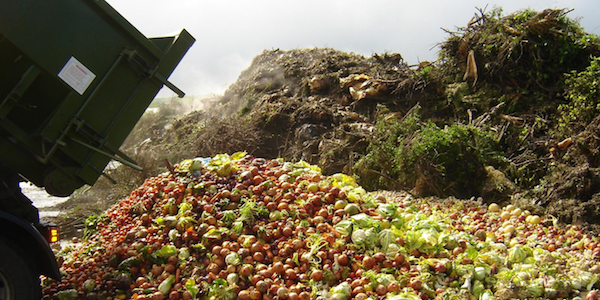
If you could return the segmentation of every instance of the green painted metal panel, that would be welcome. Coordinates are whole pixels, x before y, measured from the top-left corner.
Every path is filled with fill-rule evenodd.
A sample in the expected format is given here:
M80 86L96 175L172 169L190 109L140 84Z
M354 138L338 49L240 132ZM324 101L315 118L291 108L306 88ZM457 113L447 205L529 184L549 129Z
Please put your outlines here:
M11 167L38 186L45 186L52 194L65 195L84 184L94 184L109 161L115 158L134 164L131 160L119 152L118 149L162 86L166 85L181 94L167 79L195 40L187 31L183 30L178 36L148 39L103 0L4 0L0 6L0 126L0 164Z

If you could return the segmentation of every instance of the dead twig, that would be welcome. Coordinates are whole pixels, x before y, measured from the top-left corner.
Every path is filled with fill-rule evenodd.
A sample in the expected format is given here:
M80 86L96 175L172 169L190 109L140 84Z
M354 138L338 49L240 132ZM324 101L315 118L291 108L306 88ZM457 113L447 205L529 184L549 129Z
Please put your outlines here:
M174 173L174 169L172 165L166 157L164 160L163 160L166 167L168 169L170 173Z
M404 187L400 182L393 178L383 173L369 168L368 171L370 172L386 179L393 183L398 189L403 189Z
M519 167L520 166L529 164L533 162L540 161L550 160L553 158L551 157L540 157L542 158L531 159L521 162L517 163L511 162L515 167Z

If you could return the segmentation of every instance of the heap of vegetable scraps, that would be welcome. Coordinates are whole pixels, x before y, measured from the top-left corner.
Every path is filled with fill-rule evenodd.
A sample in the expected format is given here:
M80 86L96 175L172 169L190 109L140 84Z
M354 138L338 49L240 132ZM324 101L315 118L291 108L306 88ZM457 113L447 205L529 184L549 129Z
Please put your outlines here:
M386 192L366 193L351 177L341 174L323 176L318 168L303 162L296 163L255 158L242 153L187 160L175 165L173 170L149 179L129 196L100 216L90 218L86 238L78 245L65 248L58 254L65 276L60 282L44 279L44 299L243 299L394 299L555 299L564 298L597 299L600 244L597 238L575 226L561 227L551 218L533 215L514 206L483 205L477 201L416 199L407 194Z

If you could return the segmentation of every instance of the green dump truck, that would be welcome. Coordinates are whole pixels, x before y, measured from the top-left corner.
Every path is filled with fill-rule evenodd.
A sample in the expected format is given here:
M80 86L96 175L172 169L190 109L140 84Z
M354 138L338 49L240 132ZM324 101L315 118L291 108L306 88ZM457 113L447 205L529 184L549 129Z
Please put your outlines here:
M56 238L56 231L40 224L37 210L21 192L18 183L25 180L45 188L51 195L66 196L81 186L94 184L100 176L107 176L103 171L111 159L139 169L132 159L118 149L160 89L166 86L182 97L183 92L166 80L195 40L185 29L175 37L147 38L103 0L3 0L0 4L0 300L24 300L41 298L39 274L55 278L61 277L55 259L46 238Z

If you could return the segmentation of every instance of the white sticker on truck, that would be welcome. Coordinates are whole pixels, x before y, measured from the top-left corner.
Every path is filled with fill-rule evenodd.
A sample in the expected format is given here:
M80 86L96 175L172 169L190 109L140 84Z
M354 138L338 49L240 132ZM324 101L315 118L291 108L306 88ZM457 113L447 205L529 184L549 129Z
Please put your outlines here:
M60 78L77 92L82 95L89 86L94 79L95 79L96 75L75 58L71 57L58 74L59 79Z

